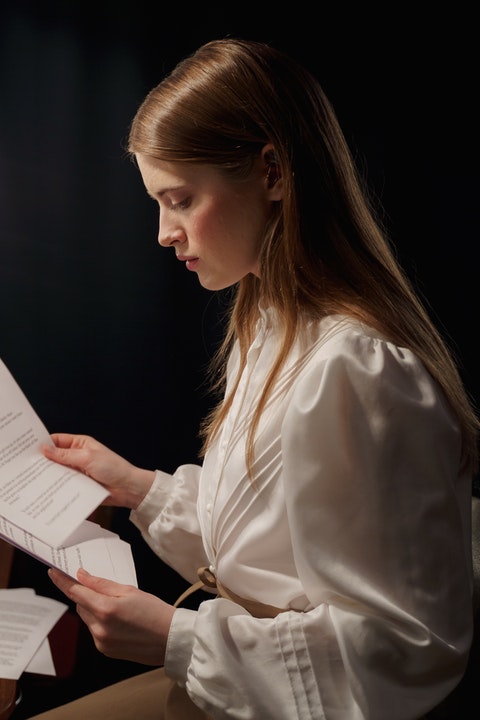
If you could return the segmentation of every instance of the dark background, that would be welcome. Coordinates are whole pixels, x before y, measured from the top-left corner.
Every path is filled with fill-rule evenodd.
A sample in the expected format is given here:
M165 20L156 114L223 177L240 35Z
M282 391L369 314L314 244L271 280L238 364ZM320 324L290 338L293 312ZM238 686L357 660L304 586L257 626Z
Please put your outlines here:
M317 75L334 105L359 164L383 206L385 220L401 260L457 354L467 389L476 400L480 395L480 381L477 373L478 279L477 262L479 177L478 173L476 100L478 59L475 20L458 5L423 17L417 6L389 6L388 17L362 4L361 10L339 4L327 11L322 3L297 3L281 11L278 4L161 5L75 2L17 2L0 6L0 354L49 430L90 434L141 466L173 471L179 463L195 462L199 446L196 429L209 404L201 383L219 331L218 297L200 287L197 280L156 243L157 212L145 193L139 173L123 152L129 124L144 95L179 60L205 41L231 34L266 41L295 55ZM141 587L173 600L179 579L152 557L122 511L115 511L113 525L132 545ZM42 566L24 555L16 560L14 582L31 584L39 592L56 596ZM83 691L133 670L126 663L88 658Z

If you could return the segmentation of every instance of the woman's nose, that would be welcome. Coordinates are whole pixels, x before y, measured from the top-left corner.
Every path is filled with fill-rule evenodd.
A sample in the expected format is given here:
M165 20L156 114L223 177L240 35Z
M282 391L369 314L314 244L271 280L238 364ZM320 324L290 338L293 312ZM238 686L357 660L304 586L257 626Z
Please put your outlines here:
M180 243L185 241L185 233L181 228L165 221L166 220L161 220L159 224L158 241L161 246L165 247L169 247L176 243Z

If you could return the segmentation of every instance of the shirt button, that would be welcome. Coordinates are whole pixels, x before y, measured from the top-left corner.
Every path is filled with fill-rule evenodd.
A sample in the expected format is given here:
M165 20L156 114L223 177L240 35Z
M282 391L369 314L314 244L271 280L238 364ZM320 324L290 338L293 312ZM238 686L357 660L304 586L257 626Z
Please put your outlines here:
M211 503L207 503L206 508L207 512L210 513L211 513L212 509L212 505Z

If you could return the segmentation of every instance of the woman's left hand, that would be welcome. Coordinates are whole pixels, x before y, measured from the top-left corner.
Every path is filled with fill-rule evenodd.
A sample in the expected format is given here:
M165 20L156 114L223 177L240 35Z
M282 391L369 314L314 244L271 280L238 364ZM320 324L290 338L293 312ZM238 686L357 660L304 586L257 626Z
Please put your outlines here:
M53 568L48 571L51 581L76 605L78 614L87 626L99 651L109 657L131 661L153 666L160 666L164 664L166 643L171 622L175 608L154 595L141 591L133 586L120 584L109 580L91 575L81 568L77 573L78 581Z

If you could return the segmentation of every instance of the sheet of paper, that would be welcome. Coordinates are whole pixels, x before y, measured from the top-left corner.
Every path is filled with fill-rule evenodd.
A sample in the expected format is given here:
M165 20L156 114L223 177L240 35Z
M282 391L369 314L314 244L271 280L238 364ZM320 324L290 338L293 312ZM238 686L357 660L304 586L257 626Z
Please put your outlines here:
M108 495L107 491L99 484L81 473L53 462L45 458L40 450L41 445L52 442L48 432L4 363L0 359L0 515L48 544L58 547L65 543L69 536L102 502Z
M8 679L18 679L30 664L36 653L62 615L69 609L67 605L56 600L37 595L30 588L17 588L15 589L0 589L0 677Z
M125 584L137 586L137 579L130 544L120 539L118 535L86 519L69 537L69 545L55 548L41 541L0 517L0 536L49 566L56 567L75 579L78 570L81 566L91 574Z
M51 651L49 639L47 638L42 643L25 669L26 672L51 676L56 676L56 670Z

